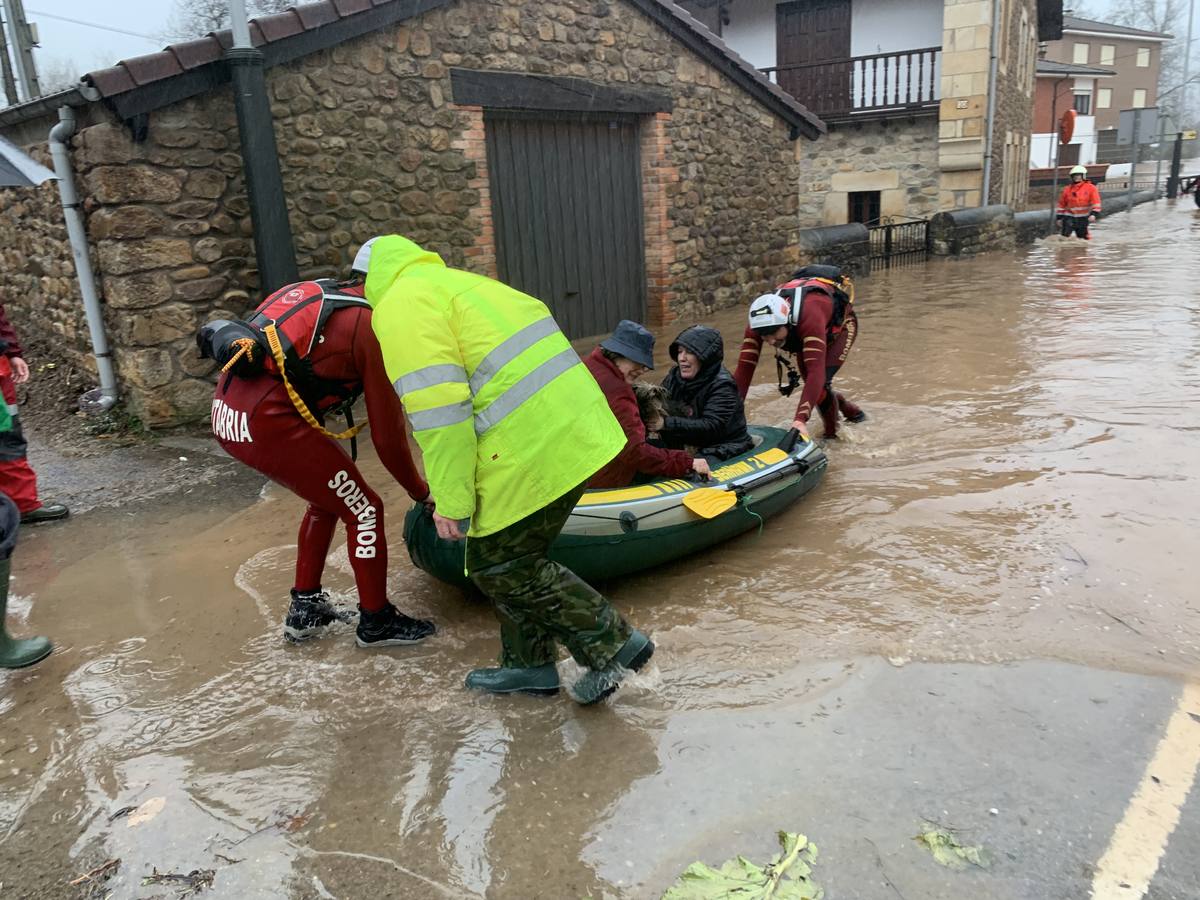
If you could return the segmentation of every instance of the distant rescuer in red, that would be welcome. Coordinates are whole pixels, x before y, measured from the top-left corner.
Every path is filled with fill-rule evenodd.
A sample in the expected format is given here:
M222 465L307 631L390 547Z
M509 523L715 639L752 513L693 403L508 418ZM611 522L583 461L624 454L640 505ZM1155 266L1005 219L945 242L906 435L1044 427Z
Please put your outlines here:
M802 376L803 387L792 425L805 439L809 439L808 422L814 409L821 414L826 439L837 438L839 411L849 423L865 421L866 413L843 395L833 390L832 381L849 354L858 333L858 321L853 306L853 282L837 265L811 265L798 270L790 281L753 301L734 377L744 401L759 360L763 343L771 345L776 351L781 393L789 397ZM781 352L798 358L798 374ZM787 385L782 384L785 366L790 377Z
M0 419L0 492L9 496L17 506L22 524L33 524L63 519L69 515L68 507L57 503L46 504L39 498L36 474L27 460L27 446L18 417L16 386L28 382L30 378L30 369L23 357L23 351L16 334L6 317L3 304L0 305L0 401L8 405Z
M1058 203L1057 214L1061 224L1061 236L1068 237L1072 232L1079 238L1090 240L1089 222L1094 222L1101 211L1101 197L1095 185L1087 179L1087 169L1080 164L1070 170L1071 183L1065 186Z
M307 639L335 620L346 621L354 616L333 606L322 588L322 571L338 520L346 525L349 559L358 588L360 615L355 638L359 647L379 647L414 643L434 633L434 624L401 614L387 599L387 555L383 503L337 440L358 433L352 426L339 435L324 429L325 415L347 411L360 394L365 396L371 439L383 464L415 501L432 503L428 486L415 467L406 437L404 409L386 374L380 348L371 326L371 308L363 298L363 282L370 252L369 241L357 255L349 282L328 280L290 285L272 294L246 322L213 321L196 336L202 353L225 365L214 395L211 426L220 444L230 455L294 492L309 503L299 530L295 584L283 632L292 642Z

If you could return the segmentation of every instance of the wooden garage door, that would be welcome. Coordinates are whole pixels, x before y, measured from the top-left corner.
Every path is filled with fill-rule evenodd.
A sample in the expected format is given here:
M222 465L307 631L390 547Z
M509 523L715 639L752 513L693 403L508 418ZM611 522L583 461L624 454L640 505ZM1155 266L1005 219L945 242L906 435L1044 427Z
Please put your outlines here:
M609 332L622 317L644 321L646 299L639 150L635 117L536 117L495 112L485 118L499 279L545 302L569 338Z

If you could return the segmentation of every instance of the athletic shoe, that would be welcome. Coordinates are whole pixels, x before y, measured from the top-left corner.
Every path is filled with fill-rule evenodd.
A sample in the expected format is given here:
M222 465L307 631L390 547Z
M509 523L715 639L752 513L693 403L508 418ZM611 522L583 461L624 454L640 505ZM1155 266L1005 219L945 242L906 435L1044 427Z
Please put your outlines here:
M436 629L432 622L412 618L400 612L389 603L383 610L376 612L361 611L356 633L356 642L359 647L369 648L413 644L434 634Z
M355 613L348 609L339 609L329 602L329 595L321 590L302 592L292 589L291 594L291 601L285 622L284 631L285 638L291 642L298 643L315 636L323 629L335 621L348 622L354 619Z

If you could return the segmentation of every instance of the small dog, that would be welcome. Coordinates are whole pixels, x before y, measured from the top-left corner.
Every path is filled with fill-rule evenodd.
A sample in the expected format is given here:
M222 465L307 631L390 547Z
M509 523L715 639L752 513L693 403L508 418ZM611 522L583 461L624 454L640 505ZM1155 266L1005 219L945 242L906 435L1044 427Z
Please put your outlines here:
M639 381L633 383L632 387L638 404L639 412L648 432L652 431L651 425L658 423L668 415L668 397L666 389L659 385Z

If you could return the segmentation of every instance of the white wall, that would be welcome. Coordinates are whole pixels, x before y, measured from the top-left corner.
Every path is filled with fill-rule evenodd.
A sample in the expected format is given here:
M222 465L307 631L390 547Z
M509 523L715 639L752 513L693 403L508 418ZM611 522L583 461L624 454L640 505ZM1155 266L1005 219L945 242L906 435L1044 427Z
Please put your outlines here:
M861 56L928 47L941 46L943 38L943 0L851 0L851 56Z
M1095 116L1077 116L1071 145L1080 145L1079 163L1085 165L1095 164L1098 150ZM1053 163L1052 155L1056 134L1033 134L1031 143L1030 168L1049 168Z
M851 0L851 56L858 56L937 46L941 46L943 33L943 0ZM773 67L776 63L776 0L739 0L729 7L730 24L723 27L722 38L732 49L757 68Z
M776 19L775 14L776 0L739 0L729 6L730 23L722 28L722 40L757 69L776 66Z

